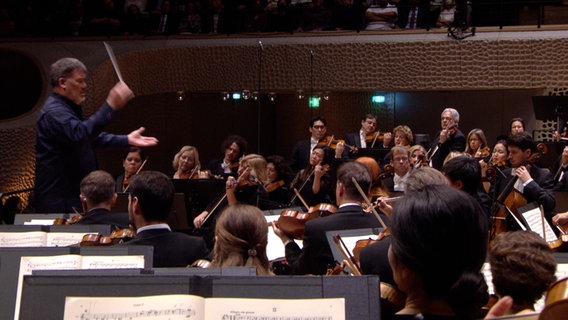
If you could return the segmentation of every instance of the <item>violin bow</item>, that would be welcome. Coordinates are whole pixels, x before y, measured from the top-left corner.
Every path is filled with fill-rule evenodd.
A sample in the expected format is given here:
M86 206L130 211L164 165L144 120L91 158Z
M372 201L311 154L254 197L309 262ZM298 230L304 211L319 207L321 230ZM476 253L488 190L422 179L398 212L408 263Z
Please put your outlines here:
M215 212L215 211L226 198L227 197L227 193L226 190L224 194L221 198L215 205L208 214L204 217L202 222L201 225L204 225L207 220L211 217L213 212ZM241 180L242 182L242 177L245 176L243 175L252 169L249 167L247 167L238 177L236 181L237 186Z
M188 179L191 179L195 173L195 172L200 170L200 164L197 164L194 169L193 168L190 174Z
M304 181L298 190L295 187L294 190L297 191L295 195L291 198L290 202L290 206L293 203L296 198L296 197L300 196L301 201L303 202L305 207L308 208L308 207L305 203L305 202L299 194L299 191L303 190L304 187L311 177L315 172L315 165L313 169L308 176Z
M295 196L292 200L291 203L297 197L298 197L306 209L309 210L309 207L306 202L300 194L299 190L295 188L294 187Z
M335 244L347 263L350 269L352 274L356 276L360 276L363 274L362 273L359 267L355 262L355 260L351 253L343 241L340 235L338 234L333 236L333 239Z
M377 130L374 137L373 142L372 140L371 148L373 148L375 144L380 133L381 132Z
M149 157L146 157L146 158L143 162L140 167L136 172L134 175L136 175L140 172L147 162ZM123 192L127 192L129 188L130 184L127 184L129 185L125 188Z
M364 191L363 190L354 177L352 177L352 181L361 195L364 199L366 203L371 209L371 210L381 225L386 231L387 227L383 220L375 209L371 202Z

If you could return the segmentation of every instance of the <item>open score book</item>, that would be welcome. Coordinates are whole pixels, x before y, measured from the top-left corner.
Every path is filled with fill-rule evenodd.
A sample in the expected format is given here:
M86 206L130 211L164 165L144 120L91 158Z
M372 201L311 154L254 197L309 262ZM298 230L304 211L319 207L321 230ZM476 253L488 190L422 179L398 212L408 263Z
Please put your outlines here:
M188 319L204 320L223 319L255 320L259 319L282 320L345 320L345 302L343 298L317 299L266 299L224 298L205 298L193 295L158 295L156 296L130 297L66 297L64 320L73 320L77 319L92 320L130 319L135 320L150 319L165 320Z

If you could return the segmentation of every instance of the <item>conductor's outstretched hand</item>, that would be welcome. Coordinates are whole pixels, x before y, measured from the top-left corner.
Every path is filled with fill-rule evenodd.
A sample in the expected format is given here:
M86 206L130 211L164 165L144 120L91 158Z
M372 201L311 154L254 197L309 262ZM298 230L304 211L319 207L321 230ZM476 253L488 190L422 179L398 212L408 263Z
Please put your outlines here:
M148 147L157 145L158 141L158 139L154 137L147 137L142 135L142 134L145 130L144 126L139 128L139 129L133 131L129 134L128 135L128 143L133 146L144 147Z

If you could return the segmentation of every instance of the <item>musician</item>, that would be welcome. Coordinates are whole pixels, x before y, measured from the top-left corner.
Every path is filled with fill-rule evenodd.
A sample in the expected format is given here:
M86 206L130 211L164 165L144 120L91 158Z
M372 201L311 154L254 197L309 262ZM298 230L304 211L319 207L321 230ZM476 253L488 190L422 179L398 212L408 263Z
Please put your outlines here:
M511 168L503 170L504 176L498 175L494 183L491 187L490 194L494 200L501 195L509 183L514 179L514 189L521 193L527 202L535 202L543 207L545 216L550 223L555 205L555 201L553 191L553 182L550 177L548 169L542 169L529 163L533 155L533 140L530 134L525 132L521 132L510 137L507 141ZM507 216L507 226L508 230L517 230L521 228L512 217Z
M460 156L452 159L445 163L442 169L442 171L449 181L450 185L465 192L474 198L484 210L484 214L488 221L490 221L491 208L493 201L486 192L482 189L481 172L481 168L479 162L475 159L468 156Z
M129 228L129 220L127 212L119 213L110 213L116 201L117 197L115 190L115 182L111 175L105 171L97 170L88 174L80 183L80 199L84 214L76 223L81 225L98 224L104 224L111 225L113 230Z
M200 237L196 237L177 232L172 232L166 221L172 207L175 191L171 179L162 173L154 171L143 171L136 175L130 183L128 205L130 222L135 226L137 234L135 238L123 245L150 245L154 247L153 256L153 267L186 267L198 259L207 258L208 252L204 239Z
M426 149L421 145L414 145L409 149L410 159L409 157L410 165L413 168L417 168L421 166L427 166L429 162Z
M224 154L224 157L210 161L207 166L207 169L215 176L227 178L229 176L236 176L239 164L239 159L246 153L247 143L243 137L236 135L230 135L225 139L221 145L221 150Z
M510 120L510 131L509 135L512 136L519 133L524 132L525 132L525 123L523 119L519 117L517 117Z
M237 204L237 205L226 207L220 215L216 222L215 233L215 242L213 254L212 266L219 267L230 267L241 266L256 267L258 275L272 275L269 269L269 262L266 251L268 240L268 231L265 218L262 212L257 207L243 204Z
M554 190L561 191L568 191L567 174L568 176L568 146L565 146L562 153L558 158L552 165L550 168L551 175L554 182Z
M480 158L484 157L489 156L489 149L485 135L482 129L476 128L470 131L467 137L467 147L466 145L465 153L475 158Z
M539 235L531 231L515 231L498 234L491 244L489 255L489 260L491 271L491 276L495 293L500 298L504 296L512 297L514 304L507 314L523 314L535 312L534 304L543 296L549 286L556 281L555 273L557 264L553 252L545 240Z
M325 217L309 220L305 225L302 249L289 237L273 223L274 232L284 243L286 250L286 258L292 270L292 274L325 274L328 266L334 266L335 262L327 241L325 232L329 230L343 230L378 227L380 222L372 215L364 212L361 207L363 199L352 180L353 177L367 194L372 183L369 171L363 164L355 162L346 162L339 167L337 174L337 181L335 191L337 202L340 208L333 214Z
M319 141L325 137L327 121L323 116L316 116L310 120L309 124L310 140L302 140L297 142L293 149L292 154L290 161L290 166L294 173L296 173L305 168L308 164L313 150L318 145Z
M135 95L123 81L114 85L100 109L87 119L83 119L82 104L86 98L87 80L87 67L80 61L73 58L62 58L51 65L50 78L53 91L46 100L40 112L36 127L35 203L37 212L72 212L72 207L80 207L79 188L81 179L89 173L98 168L94 148L105 146L126 147L130 145L142 147L155 145L159 142L156 138L142 136L143 127L133 131L127 135L115 135L104 133L103 129L115 115L117 111L123 108Z
M218 210L222 209L226 206L236 205L238 203L251 204L264 209L264 200L268 200L268 193L264 186L268 182L268 177L266 169L266 160L262 156L255 154L250 154L241 158L239 162L238 174L238 178L229 176L226 182L226 188L224 196L226 195L226 199L221 202L217 201L208 205L205 211L198 215L193 222L196 228L201 228L206 218L214 209Z
M433 143L433 148L430 154L431 166L439 170L442 168L444 159L452 151L464 152L466 145L466 139L462 132L458 129L459 121L459 112L453 108L446 108L441 114L441 130L435 135Z
M173 176L174 179L191 179L194 174L199 174L200 161L199 160L199 154L197 148L189 145L184 145L175 155L172 163L174 170L176 170Z
M498 175L502 175L502 172L504 169L509 167L508 158L508 153L507 144L506 140L498 140L494 147L492 152L491 159L487 163L483 158L479 161L482 171L482 175L483 185L486 192L489 192L492 182ZM488 176L487 172L490 166L494 168L495 176Z
M141 148L135 147L130 147L125 155L123 159L123 165L124 173L118 176L116 180L116 192L125 192L125 190L128 186L130 180L140 169L145 158L144 153Z
M394 174L384 179L383 178L383 183L390 193L399 193L404 192L405 188L406 180L411 170L409 158L410 158L409 148L401 146L394 146L391 150L391 164L394 170Z
M308 165L297 174L291 184L291 190L297 189L309 207L322 203L326 203L330 202L330 198L329 194L331 187L331 182L332 178L328 172L327 159L327 147L316 146L312 152ZM298 197L294 197L294 204L299 206L304 205Z
M376 140L372 147L373 142L366 143L366 137L371 136L376 133L377 123L377 116L373 114L366 114L361 121L361 127L359 131L360 132L350 133L345 136L345 144L358 147L358 149L367 148L388 149L391 141L392 137L391 133L385 133L381 138ZM351 155L355 155L352 152Z
M488 225L487 219L479 214L481 208L476 201L464 193L448 186L432 185L421 190L409 192L396 204L391 227L391 245L387 255L393 271L394 279L399 287L407 296L405 307L396 314L395 319L473 319L478 317L478 311L488 300L487 287L484 278L480 271L486 256Z
M269 200L276 205L288 205L291 198L290 184L292 177L291 178L292 173L283 156L275 155L266 157L267 165L267 175L269 181L266 186L268 193Z
M409 148L412 144L413 140L414 140L412 131L409 126L403 125L398 125L393 129L394 141L394 146L401 146ZM387 164L391 162L391 153L387 153L383 160L383 164Z

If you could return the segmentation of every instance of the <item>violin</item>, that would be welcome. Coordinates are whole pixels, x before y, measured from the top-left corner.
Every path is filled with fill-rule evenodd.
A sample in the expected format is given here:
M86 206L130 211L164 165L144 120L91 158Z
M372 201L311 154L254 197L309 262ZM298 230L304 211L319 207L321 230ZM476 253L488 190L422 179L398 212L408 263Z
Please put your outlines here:
M272 182L271 182L266 185L265 188L269 193L272 192L285 184L284 180L280 180Z
M308 210L308 212L306 213L294 210L287 209L282 211L277 222L277 227L282 230L284 234L294 239L302 239L306 222L319 217L324 217L334 213L338 210L334 205L323 203L308 208L307 204L300 194L298 190L294 189L297 196Z
M378 178L380 179L378 180L383 180L388 178L394 176L394 166L391 164L386 164L383 168L382 172L381 173Z
M489 157L491 153L489 147L486 146L482 147L480 146L476 151L473 156L477 159L483 159Z
M357 153L359 149L355 146L351 146L353 145L346 144L344 140L336 139L335 140L334 135L330 135L332 136L327 136L319 140L318 145L319 146L326 146L333 150L335 150L337 146L338 143L343 143L344 147L348 148L351 153Z
M377 131L373 133L366 134L365 139L366 144L372 148L375 144L377 142L381 142L381 144L384 140L384 134L383 134L378 131Z
M132 239L136 236L136 232L130 228L125 229L121 229L113 231L109 236L103 236L97 233L95 234L87 234L83 236L82 241L78 244L81 246L107 246L114 245L119 243L126 242Z
M127 178L126 175L123 181L123 186L122 190L123 192L127 192L129 188L129 184L132 178L139 173L147 162L148 158L148 156L143 162L139 168L134 174L130 175Z
M62 218L55 218L53 222L53 225L72 225L80 221L83 217L83 215L79 214L80 215L73 216L68 219Z
M485 176L482 176L482 181L485 182L491 182L495 181L496 178L498 173L499 173L504 176L501 169L505 167L506 165L506 161L502 161L498 162L488 161L486 169Z
M548 320L563 319L566 315L568 311L568 277L563 279L559 280L552 284L547 291L545 302L545 307L541 312L538 319L543 320Z

